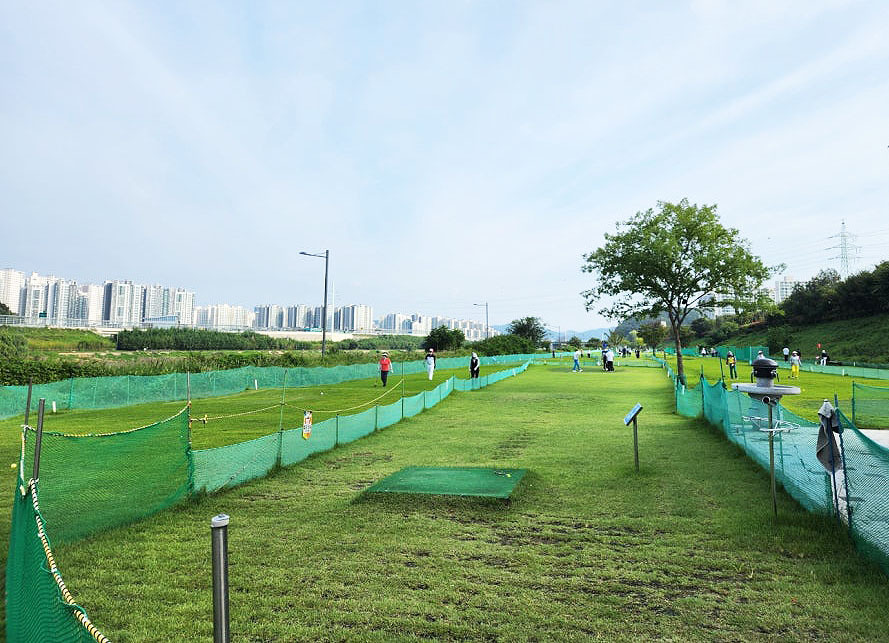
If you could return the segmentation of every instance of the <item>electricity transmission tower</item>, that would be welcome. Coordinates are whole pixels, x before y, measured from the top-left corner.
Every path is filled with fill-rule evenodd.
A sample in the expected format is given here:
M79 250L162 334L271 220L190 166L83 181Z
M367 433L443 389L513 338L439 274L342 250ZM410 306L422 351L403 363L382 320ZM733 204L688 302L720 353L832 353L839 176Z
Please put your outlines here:
M846 228L844 219L841 223L841 230L839 234L830 236L831 239L838 239L838 244L828 249L839 251L839 255L831 258L840 262L840 271L841 275L844 279L849 276L851 264L857 261L860 246L854 244L855 235L850 234Z

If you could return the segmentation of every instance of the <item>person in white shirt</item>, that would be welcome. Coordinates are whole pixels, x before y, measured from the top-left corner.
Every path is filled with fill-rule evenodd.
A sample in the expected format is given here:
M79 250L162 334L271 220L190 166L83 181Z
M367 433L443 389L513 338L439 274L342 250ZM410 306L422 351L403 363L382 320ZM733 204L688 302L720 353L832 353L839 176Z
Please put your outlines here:
M436 361L436 357L433 348L429 348L426 355L425 359L425 363L429 380L433 379Z

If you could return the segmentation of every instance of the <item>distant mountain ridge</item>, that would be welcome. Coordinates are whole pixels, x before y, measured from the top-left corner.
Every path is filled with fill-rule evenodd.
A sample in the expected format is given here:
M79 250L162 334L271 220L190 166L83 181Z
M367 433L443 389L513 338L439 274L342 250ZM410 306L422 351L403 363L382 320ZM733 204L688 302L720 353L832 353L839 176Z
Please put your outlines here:
M566 341L575 335L584 341L594 338L601 339L611 331L614 327L607 327L605 328L598 328L582 331L567 329L562 331L547 328L545 336L548 341L558 340L560 333L562 341ZM492 325L491 327L500 332L506 333L510 325L506 325Z

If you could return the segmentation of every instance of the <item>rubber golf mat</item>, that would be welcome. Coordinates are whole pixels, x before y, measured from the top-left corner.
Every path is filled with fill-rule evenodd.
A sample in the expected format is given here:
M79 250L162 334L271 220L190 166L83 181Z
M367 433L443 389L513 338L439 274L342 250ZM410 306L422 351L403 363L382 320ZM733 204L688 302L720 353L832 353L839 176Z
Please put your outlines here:
M471 467L407 467L379 481L367 489L366 493L393 493L474 496L508 498L526 473L527 469L482 468Z

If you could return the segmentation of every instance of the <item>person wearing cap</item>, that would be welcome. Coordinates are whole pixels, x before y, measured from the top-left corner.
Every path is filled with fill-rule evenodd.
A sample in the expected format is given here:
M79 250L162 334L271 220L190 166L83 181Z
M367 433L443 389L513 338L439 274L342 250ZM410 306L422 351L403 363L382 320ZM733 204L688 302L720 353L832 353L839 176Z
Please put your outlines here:
M433 348L429 348L426 355L424 360L426 365L429 380L432 380L434 374L436 359Z
M799 377L801 359L797 351L793 351L790 356L791 371L790 378L794 379L798 379Z
M736 365L737 361L732 351L728 351L726 358L726 362L729 368L730 374L730 379L735 379L738 377Z
M469 365L470 375L471 378L478 378L480 373L480 361L476 353L472 351L472 353Z
M379 362L380 370L380 375L383 387L387 387L387 382L388 376L392 369L392 364L388 354L388 352L384 351Z

